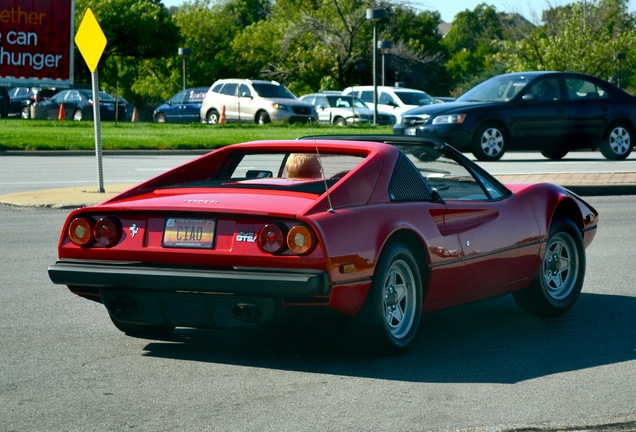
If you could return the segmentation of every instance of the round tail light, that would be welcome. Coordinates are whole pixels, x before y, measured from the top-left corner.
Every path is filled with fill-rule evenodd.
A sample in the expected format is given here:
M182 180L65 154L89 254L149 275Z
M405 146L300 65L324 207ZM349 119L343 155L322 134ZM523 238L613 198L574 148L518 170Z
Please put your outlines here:
M80 246L84 246L90 243L93 239L92 235L93 231L93 220L83 217L79 217L74 219L73 219L69 225L68 231L68 235L71 241L75 244Z
M298 225L290 229L287 238L287 245L292 252L299 255L307 254L312 250L316 242L313 233L306 226Z
M93 233L96 242L100 245L106 247L110 247L117 243L121 235L121 231L120 226L114 219L106 217L107 218L102 218L97 221L94 228Z
M258 243L262 250L269 253L277 253L282 251L285 246L285 235L282 228L278 225L274 224L266 224L260 231L258 235Z

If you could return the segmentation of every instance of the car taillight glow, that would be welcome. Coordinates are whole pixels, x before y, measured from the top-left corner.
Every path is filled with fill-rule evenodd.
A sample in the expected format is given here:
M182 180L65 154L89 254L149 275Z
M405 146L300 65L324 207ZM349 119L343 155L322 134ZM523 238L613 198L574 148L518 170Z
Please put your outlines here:
M95 225L93 232L94 238L97 244L107 247L110 247L117 243L121 235L121 231L120 226L114 219L107 217L98 220Z
M274 224L266 224L260 231L258 237L258 244L265 252L272 253L279 253L285 246L285 235L281 226Z
M305 254L311 251L315 244L315 238L311 231L306 226L298 225L290 229L287 236L287 245L290 250L296 254L301 255Z
M80 246L84 246L90 243L93 239L92 235L93 231L93 225L94 223L91 219L83 217L79 217L74 219L73 219L69 225L68 232L69 237L71 241L75 244Z

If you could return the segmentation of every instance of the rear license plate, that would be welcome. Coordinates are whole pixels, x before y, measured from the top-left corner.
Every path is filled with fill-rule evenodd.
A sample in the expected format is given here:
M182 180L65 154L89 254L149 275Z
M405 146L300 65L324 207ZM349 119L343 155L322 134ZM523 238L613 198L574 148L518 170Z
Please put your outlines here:
M163 247L186 248L212 248L214 243L216 220L212 219L192 219L170 218L166 220L163 238Z

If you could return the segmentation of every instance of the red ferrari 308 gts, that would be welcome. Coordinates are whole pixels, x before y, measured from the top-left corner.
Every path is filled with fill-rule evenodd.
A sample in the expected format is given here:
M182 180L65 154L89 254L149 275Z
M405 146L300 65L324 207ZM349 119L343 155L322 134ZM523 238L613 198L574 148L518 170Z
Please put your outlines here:
M295 308L323 308L351 316L352 326L369 347L391 353L402 353L413 343L422 313L510 293L523 310L546 316L557 316L570 308L580 295L585 273L585 249L596 235L598 212L579 197L558 185L546 183L503 184L451 147L435 139L386 135L306 137L298 140L253 142L223 147L147 181L99 205L75 210L68 217L59 240L59 260L48 268L53 283L66 285L74 294L103 303L116 327L129 334L160 335L178 328L253 327L269 323Z

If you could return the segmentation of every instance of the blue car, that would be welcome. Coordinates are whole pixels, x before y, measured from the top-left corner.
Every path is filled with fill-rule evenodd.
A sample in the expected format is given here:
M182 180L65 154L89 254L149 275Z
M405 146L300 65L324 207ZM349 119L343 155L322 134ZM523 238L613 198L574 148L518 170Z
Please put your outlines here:
M208 89L208 87L197 87L180 91L154 110L153 117L154 121L158 123L173 122L200 122L200 111L202 103Z

